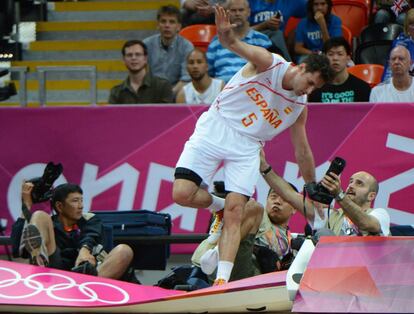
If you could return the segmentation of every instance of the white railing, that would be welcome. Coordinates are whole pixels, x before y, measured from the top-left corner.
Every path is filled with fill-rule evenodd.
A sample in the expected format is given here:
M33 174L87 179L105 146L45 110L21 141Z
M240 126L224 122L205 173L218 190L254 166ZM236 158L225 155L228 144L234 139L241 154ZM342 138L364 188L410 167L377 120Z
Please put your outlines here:
M37 66L36 70L38 74L39 88L39 102L40 106L46 106L46 86L47 72L88 72L88 76L90 83L90 105L97 105L97 74L95 66Z

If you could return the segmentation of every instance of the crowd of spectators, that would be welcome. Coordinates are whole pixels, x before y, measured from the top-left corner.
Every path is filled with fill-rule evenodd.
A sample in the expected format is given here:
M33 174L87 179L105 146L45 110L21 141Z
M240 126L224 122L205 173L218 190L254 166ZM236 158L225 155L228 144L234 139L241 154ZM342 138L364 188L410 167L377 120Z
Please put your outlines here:
M219 80L225 83L241 68L245 65L246 61L221 45L217 35L212 39L205 53L184 37L179 34L183 27L193 24L214 24L214 14L213 5L218 4L224 6L229 13L231 21L235 26L234 31L241 40L247 43L264 47L270 51L281 55L288 61L299 63L309 54L327 54L337 75L333 82L314 92L309 98L310 102L369 102L370 87L360 79L348 73L347 68L353 65L358 39L355 35L352 43L345 43L341 18L334 13L332 0L303 0L299 1L279 0L268 1L230 0L215 1L201 0L183 0L181 8L170 5L162 6L157 14L158 33L142 40L149 52L145 57L146 79L143 84L131 84L131 71L124 54L123 58L129 73L127 80L112 90L109 102L122 104L135 103L178 103L211 104L215 96L223 87ZM401 45L407 48L411 57L409 75L413 75L414 40L414 9L410 9L411 1L396 12L392 1L374 1L371 23L401 23L405 30L396 37L390 46L389 50ZM295 41L293 49L289 53L285 29L289 19L294 17L300 19L293 31ZM153 80L159 81L157 77L165 79L170 83L170 87L164 82L161 87L154 86L159 92L152 92L153 97L142 96L143 90L148 94L147 84L149 75ZM391 61L389 56L383 62L384 69L381 81L385 84L391 79ZM122 87L130 92L126 101L122 97L114 98L114 92Z

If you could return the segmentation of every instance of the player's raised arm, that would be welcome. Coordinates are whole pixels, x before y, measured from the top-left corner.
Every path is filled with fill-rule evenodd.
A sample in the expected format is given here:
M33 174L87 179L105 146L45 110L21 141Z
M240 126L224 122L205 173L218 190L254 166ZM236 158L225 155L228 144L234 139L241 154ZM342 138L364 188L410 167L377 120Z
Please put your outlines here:
M234 24L231 24L229 17L225 9L218 5L215 8L215 22L216 24L218 37L223 47L227 48L254 65L258 72L262 72L271 66L273 59L272 54L264 48L252 45L242 41L234 35L233 29L238 25Z

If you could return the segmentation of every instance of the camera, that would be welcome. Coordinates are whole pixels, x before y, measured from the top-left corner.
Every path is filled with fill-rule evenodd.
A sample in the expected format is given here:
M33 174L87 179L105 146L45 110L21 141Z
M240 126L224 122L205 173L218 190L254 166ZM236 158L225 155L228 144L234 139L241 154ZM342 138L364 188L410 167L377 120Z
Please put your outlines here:
M328 190L319 183L312 182L305 185L306 192L308 193L310 199L325 204L329 205L332 201L334 197L330 194ZM331 163L325 175L329 175L330 171L338 175L342 172L346 165L346 161L340 157L336 157Z
M212 194L213 194L219 197L224 198L225 198L229 191L225 190L225 185L224 181L215 181L213 182L214 188L214 190Z
M87 261L85 261L79 264L79 265L72 268L71 271L83 274L91 275L96 276L98 275L96 267Z
M33 178L29 180L34 186L31 194L33 203L38 203L46 201L51 198L53 193L52 188L53 184L56 180L63 172L63 167L60 163L55 165L53 162L49 162L46 166L43 175L40 177Z

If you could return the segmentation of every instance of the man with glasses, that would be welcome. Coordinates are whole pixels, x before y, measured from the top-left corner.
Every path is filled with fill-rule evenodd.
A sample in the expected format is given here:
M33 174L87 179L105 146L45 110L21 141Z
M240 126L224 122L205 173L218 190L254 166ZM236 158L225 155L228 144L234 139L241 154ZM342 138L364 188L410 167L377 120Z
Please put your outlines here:
M147 68L147 47L141 40L131 40L124 43L122 50L123 60L129 74L125 81L118 85L114 86L111 90L108 103L113 104L136 104L159 103L172 103L173 101L172 86L168 80L155 76L151 75Z

